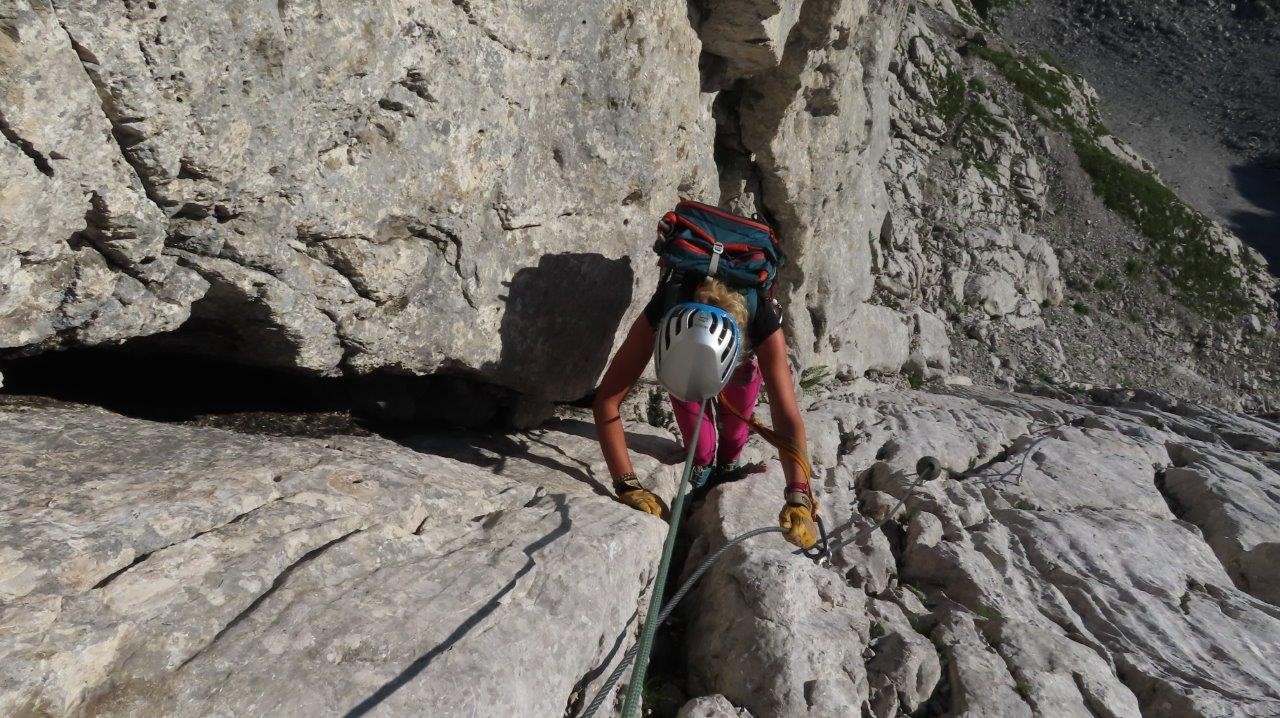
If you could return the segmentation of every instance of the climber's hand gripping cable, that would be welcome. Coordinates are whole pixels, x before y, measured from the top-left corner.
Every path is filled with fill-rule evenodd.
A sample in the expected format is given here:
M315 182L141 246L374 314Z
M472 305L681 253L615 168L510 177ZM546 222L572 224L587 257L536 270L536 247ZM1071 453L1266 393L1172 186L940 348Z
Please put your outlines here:
M819 542L819 530L815 519L818 514L818 506L807 486L789 487L785 493L786 503L779 515L779 525L785 533L783 538L802 549L810 549Z

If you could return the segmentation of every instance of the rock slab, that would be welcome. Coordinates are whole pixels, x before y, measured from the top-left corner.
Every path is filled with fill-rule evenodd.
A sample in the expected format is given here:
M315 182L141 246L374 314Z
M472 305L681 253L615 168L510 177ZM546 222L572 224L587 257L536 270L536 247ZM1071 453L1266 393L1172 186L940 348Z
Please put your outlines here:
M74 405L48 407L7 405L0 409L1 496L0 567L0 712L9 715L333 715L363 706L390 715L559 715L590 697L629 644L662 541L663 524L597 494L591 482L553 469L536 451L527 452L521 479L510 478L498 467L463 463L372 438L282 439L144 422ZM546 431L562 457L599 451L592 440ZM559 484L554 492L525 480L536 457Z

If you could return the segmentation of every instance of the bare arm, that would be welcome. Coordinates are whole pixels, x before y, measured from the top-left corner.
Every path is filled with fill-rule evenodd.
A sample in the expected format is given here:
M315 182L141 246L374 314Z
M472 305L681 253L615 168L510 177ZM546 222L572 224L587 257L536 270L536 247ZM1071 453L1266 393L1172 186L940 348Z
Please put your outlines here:
M620 406L627 393L647 366L651 354L655 332L642 314L636 319L601 380L593 405L594 418L603 455L613 479L633 471L620 414Z
M797 449L807 455L807 435L796 397L790 367L787 359L786 340L782 329L773 332L757 349L756 353L769 399L769 405L773 430L783 437L789 438ZM807 478L797 463L783 451L779 454L788 486L807 484Z

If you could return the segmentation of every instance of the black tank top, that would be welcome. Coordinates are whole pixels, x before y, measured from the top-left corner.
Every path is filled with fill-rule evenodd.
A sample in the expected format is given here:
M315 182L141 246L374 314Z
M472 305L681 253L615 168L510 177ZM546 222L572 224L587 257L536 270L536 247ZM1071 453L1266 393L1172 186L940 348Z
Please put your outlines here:
M671 278L670 282L676 282L677 286L672 287L661 281L652 297L646 305L643 312L651 327L656 328L668 309L675 304L693 300L694 293L704 277L697 274ZM748 319L748 326L744 328L751 347L758 347L770 336L781 327L781 318L771 301L767 297L761 296L757 298L756 309ZM671 290L674 290L674 300L670 299Z

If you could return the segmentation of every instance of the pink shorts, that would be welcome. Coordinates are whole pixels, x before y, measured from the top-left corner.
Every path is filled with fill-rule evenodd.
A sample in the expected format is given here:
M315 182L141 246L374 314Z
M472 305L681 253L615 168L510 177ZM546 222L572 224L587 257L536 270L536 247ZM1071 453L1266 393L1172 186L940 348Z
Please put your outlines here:
M700 466L709 466L713 464L727 464L737 461L747 441L750 429L749 424L728 412L721 410L714 400L701 424L695 463ZM762 376L754 355L750 360L742 363L734 371L723 393L726 399L736 408L749 417L753 415L762 384ZM699 409L698 402L687 402L671 396L675 417L687 448L692 436Z

